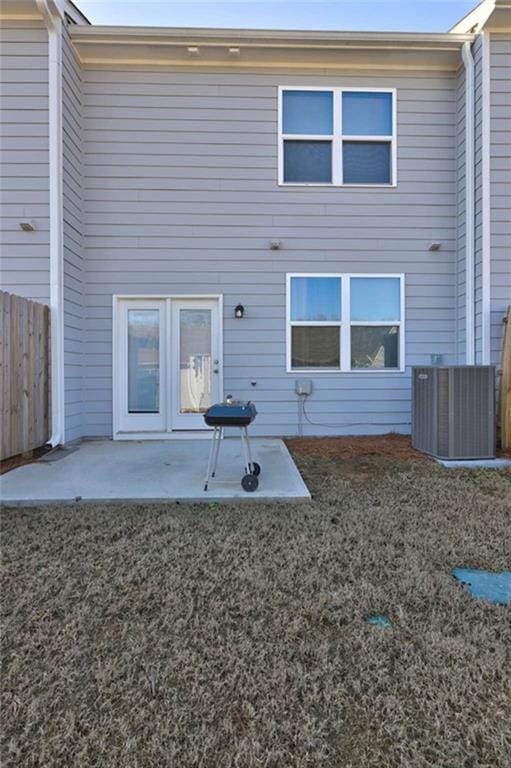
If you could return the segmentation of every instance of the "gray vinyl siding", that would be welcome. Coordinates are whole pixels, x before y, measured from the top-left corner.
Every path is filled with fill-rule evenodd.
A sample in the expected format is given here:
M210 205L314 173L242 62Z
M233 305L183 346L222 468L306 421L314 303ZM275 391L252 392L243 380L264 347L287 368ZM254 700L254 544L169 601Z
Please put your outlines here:
M404 273L406 282L406 374L313 374L314 391L307 408L311 419L334 427L304 426L305 434L365 433L410 430L410 365L429 363L431 353L442 353L446 363L457 361L456 328L458 266L457 83L456 73L386 72L340 75L220 73L86 69L83 73L83 134L85 287L87 311L84 340L84 434L109 436L112 432L112 294L224 294L224 391L257 402L259 413L254 432L260 434L294 434L297 430L296 374L286 374L285 272L333 272ZM277 86L286 84L394 87L398 89L398 186L394 189L289 188L277 186ZM233 319L233 307L240 302L247 308L244 320ZM269 251L270 239L281 239L282 251ZM437 253L427 250L431 239L443 244Z
M34 300L49 303L49 218L48 129L48 43L46 28L36 21L4 21L0 28L0 215L0 245L1 253L0 284L2 289ZM19 222L33 219L37 229L32 232L23 232L19 227Z
M62 44L63 63L62 68L63 144L63 209L64 261L64 343L65 369L65 438L67 443L83 434L82 353L84 322L83 281L84 271L82 232L82 111L81 71L71 46L67 30L64 25Z
M490 147L491 233L491 268L490 291L491 322L490 357L492 363L499 365L502 351L503 319L507 306L511 304L511 35L491 34L490 41L490 73L491 89L490 96L491 114L490 121L491 143Z
M475 194L475 263L474 278L475 300L475 363L480 363L482 359L482 260L483 238L482 215L483 211L482 200L482 118L483 91L482 62L482 37L477 37L474 43L473 50L475 69L475 167L474 172Z
M456 331L458 363L466 362L466 235L466 213L467 209L466 190L466 152L465 131L466 127L465 112L466 108L465 99L465 71L463 67L458 71L457 80L456 105L457 113L456 138L457 180L457 266Z

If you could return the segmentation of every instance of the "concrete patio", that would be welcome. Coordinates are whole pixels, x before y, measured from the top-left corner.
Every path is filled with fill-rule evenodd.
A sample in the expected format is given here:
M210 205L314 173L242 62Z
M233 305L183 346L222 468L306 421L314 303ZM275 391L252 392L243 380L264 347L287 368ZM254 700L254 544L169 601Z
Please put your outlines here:
M262 467L258 489L251 493L244 492L240 484L244 465L240 440L236 438L226 438L222 443L217 475L210 483L208 493L203 490L210 445L210 440L146 441L120 441L102 440L84 441L74 450L60 450L35 462L10 471L0 478L0 498L3 503L21 505L52 502L83 501L168 500L196 501L251 500L309 500L310 494L283 441L278 439L252 439L251 444L255 459Z

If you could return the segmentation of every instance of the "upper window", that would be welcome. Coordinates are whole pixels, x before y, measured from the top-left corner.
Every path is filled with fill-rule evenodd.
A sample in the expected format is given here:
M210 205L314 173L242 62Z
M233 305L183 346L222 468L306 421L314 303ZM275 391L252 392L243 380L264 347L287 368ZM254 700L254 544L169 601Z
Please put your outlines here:
M347 371L376 371L387 370L402 371L404 366L403 311L403 277L399 275L289 275L288 280L288 370Z
M390 186L396 184L395 154L395 90L378 90L331 88L327 89L315 88L283 87L280 92L280 156L279 183L289 184L364 185Z

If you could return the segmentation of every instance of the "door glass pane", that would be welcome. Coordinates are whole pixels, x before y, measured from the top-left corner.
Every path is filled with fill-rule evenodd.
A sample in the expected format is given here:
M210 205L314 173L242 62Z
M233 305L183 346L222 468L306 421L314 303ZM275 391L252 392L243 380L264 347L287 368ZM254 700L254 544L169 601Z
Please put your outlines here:
M332 146L331 141L285 140L284 145L284 182L319 183L332 183Z
M352 326L351 331L351 369L376 369L399 368L399 328L395 326Z
M373 141L369 142L359 141L343 141L343 184L391 184L391 146L389 142Z
M341 279L329 277L292 277L291 282L291 320L298 321L341 321Z
M183 414L203 413L212 405L211 395L211 376L212 372L211 347L211 310L205 309L181 309L179 313L180 355L180 399L179 412Z
M329 135L333 134L333 93L317 91L283 91L283 134Z
M397 321L401 320L400 303L400 278L381 278L363 277L361 278L351 278L350 297L351 321Z
M291 330L292 336L292 348L291 352L293 368L331 368L338 369L340 365L340 326L293 326Z
M391 136L393 132L392 127L392 94L377 92L343 92L342 99L342 114L343 134L347 136L353 135L380 136Z
M128 309L128 413L159 413L159 406L160 372L159 365L159 309Z

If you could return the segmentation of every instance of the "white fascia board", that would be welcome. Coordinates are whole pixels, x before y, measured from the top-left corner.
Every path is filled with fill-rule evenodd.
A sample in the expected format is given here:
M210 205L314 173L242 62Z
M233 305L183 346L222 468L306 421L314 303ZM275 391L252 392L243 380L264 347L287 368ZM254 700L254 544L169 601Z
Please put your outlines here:
M472 35L445 33L370 32L357 31L279 30L219 28L147 27L92 25L78 27L70 31L73 36L82 40L89 38L95 42L104 37L104 42L110 42L112 38L123 38L134 43L138 38L141 44L147 44L147 38L155 38L155 42L169 40L178 40L192 43L199 40L223 45L225 41L240 40L246 45L252 42L258 46L272 46L286 42L292 45L305 45L315 43L322 45L351 44L363 47L369 47L373 44L388 45L392 47L419 47L425 45L455 47L459 48L463 42L472 39Z
M482 47L481 52L482 99L481 148L482 202L482 253L481 276L481 323L482 347L481 360L482 364L490 364L491 310L490 290L491 270L491 130L490 118L491 104L490 36L488 31L484 31L481 36Z
M448 31L455 34L470 32L482 32L484 28L499 32L507 32L511 31L511 0L484 0L480 4L465 16Z

